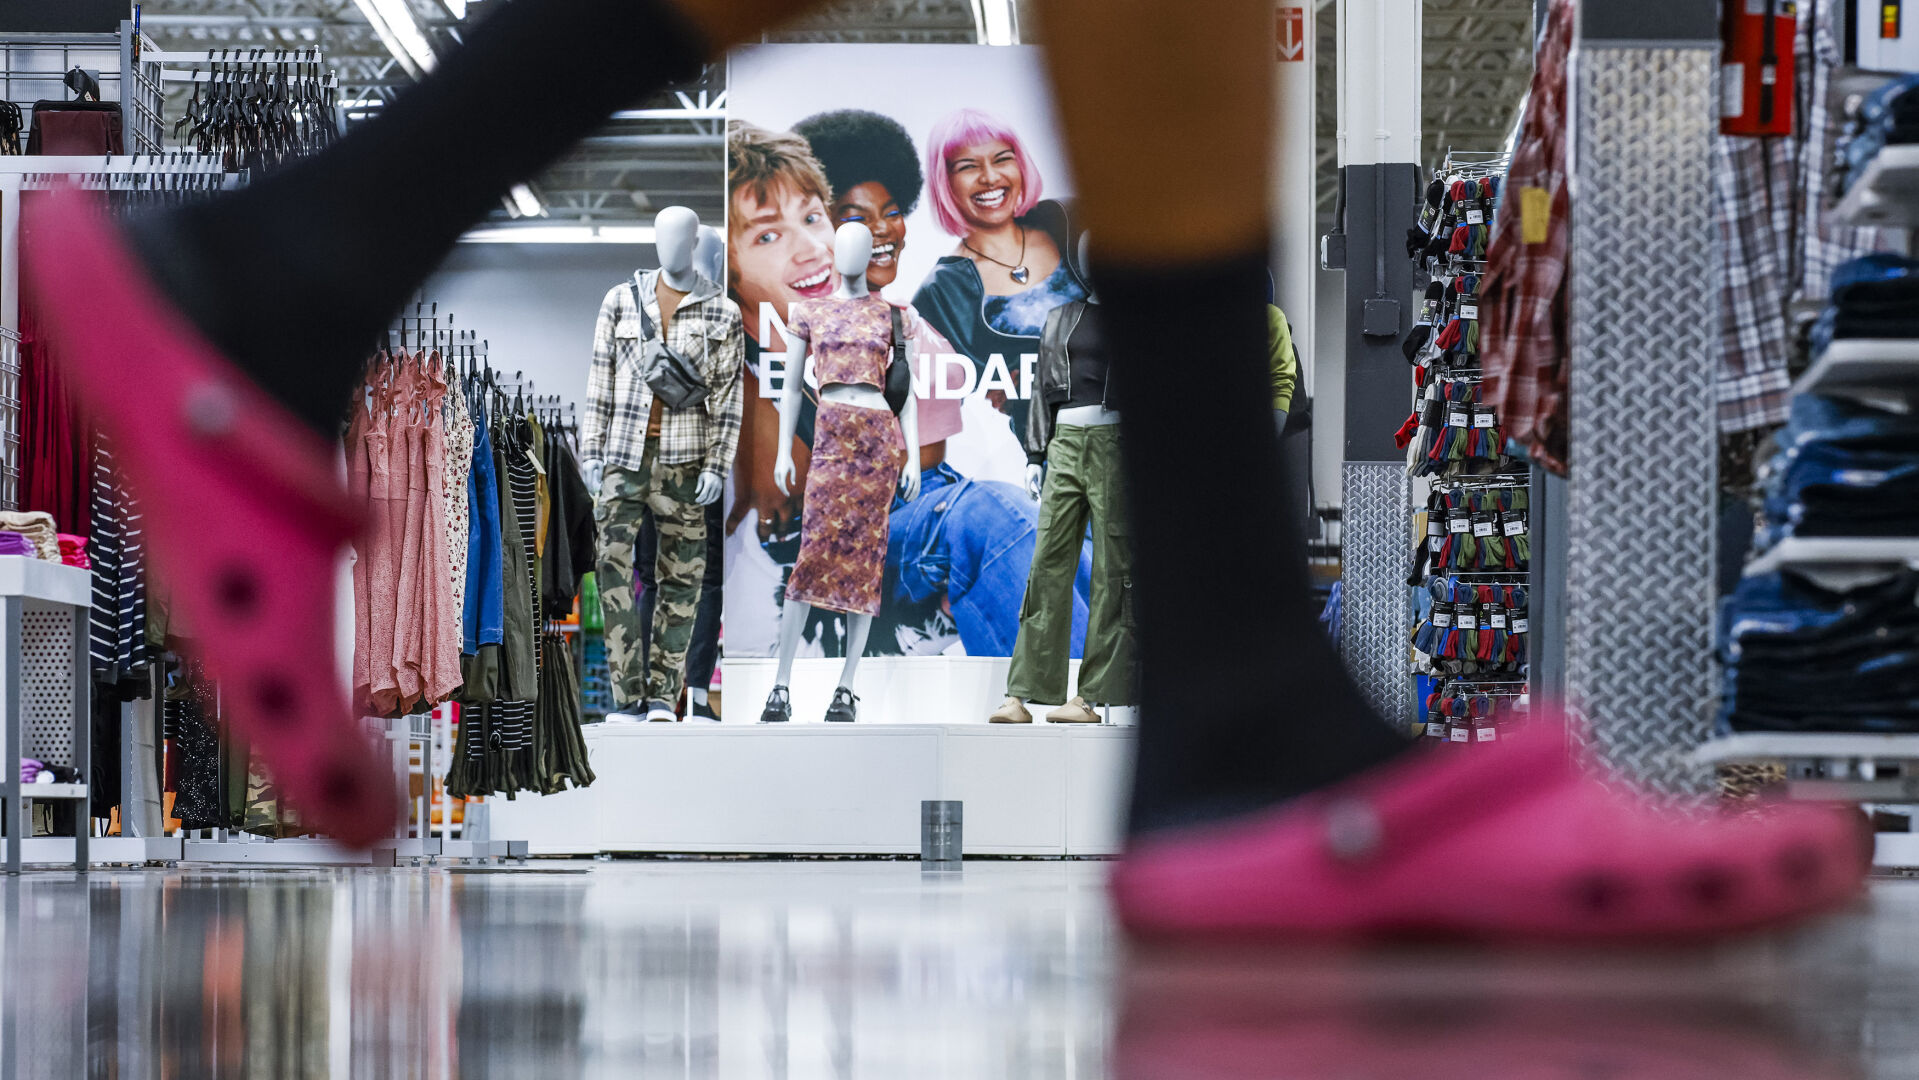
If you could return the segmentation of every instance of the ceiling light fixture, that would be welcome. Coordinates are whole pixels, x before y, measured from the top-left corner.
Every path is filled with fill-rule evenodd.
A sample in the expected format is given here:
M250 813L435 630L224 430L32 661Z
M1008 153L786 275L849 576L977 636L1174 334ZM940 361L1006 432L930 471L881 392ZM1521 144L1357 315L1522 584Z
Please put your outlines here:
M522 217L547 217L547 210L540 199L527 184L521 183L513 186L510 191L510 196L513 206Z
M1010 46L1018 43L1017 15L1013 0L972 0L978 41L983 44L999 46Z
M407 7L406 0L355 0L356 5L372 26L389 52L414 79L434 69L437 61L430 43Z

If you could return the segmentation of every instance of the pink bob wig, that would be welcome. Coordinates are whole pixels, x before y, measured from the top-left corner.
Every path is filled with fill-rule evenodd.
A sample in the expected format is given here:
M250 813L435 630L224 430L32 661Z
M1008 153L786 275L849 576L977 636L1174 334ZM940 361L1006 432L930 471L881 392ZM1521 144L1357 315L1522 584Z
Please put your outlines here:
M964 238L971 230L953 193L948 164L951 157L966 147L1001 139L1013 150L1022 182L1022 198L1015 210L1016 216L1025 216L1041 200L1042 177L1017 134L1008 126L988 113L973 108L963 108L948 115L935 124L929 137L926 170L934 215L941 228L951 236Z

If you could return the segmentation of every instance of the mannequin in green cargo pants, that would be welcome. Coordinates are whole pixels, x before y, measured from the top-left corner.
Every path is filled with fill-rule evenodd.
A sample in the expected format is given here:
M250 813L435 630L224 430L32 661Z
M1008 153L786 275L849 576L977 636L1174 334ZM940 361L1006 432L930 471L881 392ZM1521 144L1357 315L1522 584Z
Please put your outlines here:
M1122 498L1118 413L1109 406L1106 354L1097 302L1073 302L1052 310L1042 335L1040 360L1027 426L1028 488L1041 502L1037 537L1004 704L989 717L993 723L1032 723L1026 701L1065 702L1045 715L1051 723L1099 723L1098 705L1131 705L1135 700L1135 649L1131 603L1132 565L1126 513ZM1090 519L1093 539L1092 581L1078 695L1066 699L1071 644L1074 579Z

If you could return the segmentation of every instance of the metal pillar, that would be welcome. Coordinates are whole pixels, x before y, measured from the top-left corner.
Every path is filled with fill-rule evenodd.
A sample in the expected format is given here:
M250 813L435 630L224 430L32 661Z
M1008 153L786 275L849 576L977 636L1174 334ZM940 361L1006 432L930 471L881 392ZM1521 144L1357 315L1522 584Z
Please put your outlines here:
M1414 271L1404 252L1404 236L1413 223L1419 189L1422 6L1417 0L1339 0L1338 128L1343 212L1322 252L1327 268L1344 270L1346 320L1342 652L1363 690L1387 719L1406 723L1414 715L1409 668L1406 560L1412 544L1405 481L1405 456L1391 441L1411 406L1410 382L1398 342L1413 322Z
M1714 656L1717 436L1715 390L1719 321L1717 239L1711 212L1710 150L1716 124L1717 4L1709 0L1609 0L1581 4L1571 72L1573 102L1570 428L1571 475L1567 498L1565 679L1568 702L1601 755L1627 776L1667 791L1702 790L1708 775L1685 758L1710 732L1718 691Z

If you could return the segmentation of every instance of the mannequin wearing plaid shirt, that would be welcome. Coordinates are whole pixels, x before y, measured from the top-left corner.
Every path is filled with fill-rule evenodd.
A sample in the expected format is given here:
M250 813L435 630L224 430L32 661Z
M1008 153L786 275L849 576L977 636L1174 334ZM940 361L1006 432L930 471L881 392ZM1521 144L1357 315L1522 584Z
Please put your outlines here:
M661 270L640 273L610 290L601 306L581 437L589 483L598 486L596 513L600 528L599 582L613 697L619 712L608 719L634 719L629 710L644 700L647 720L674 721L705 572L706 525L704 507L718 499L737 451L742 409L743 327L737 306L692 266L699 224L693 211L675 207L662 211L655 223ZM667 409L639 376L646 326L663 335L668 346L700 367L710 388L707 399L687 409ZM658 592L651 642L642 640L641 615L635 594L634 563L643 516L650 512L658 529L656 576Z

